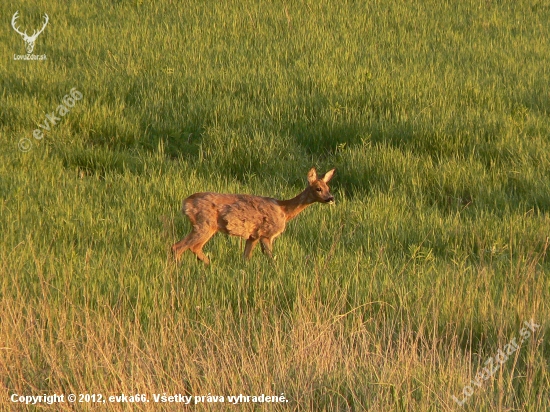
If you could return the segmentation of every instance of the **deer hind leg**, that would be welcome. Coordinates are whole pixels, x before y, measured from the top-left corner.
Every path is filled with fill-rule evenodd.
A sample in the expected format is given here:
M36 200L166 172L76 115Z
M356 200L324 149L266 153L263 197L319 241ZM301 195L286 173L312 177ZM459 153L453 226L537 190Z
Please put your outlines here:
M210 239L216 232L214 231L204 231L195 241L193 245L190 246L190 250L196 255L198 259L202 261L207 265L210 263L209 259L202 250L202 248Z
M194 233L194 231L178 242L172 245L171 249L176 256L177 257L187 249L189 248L189 240L193 237Z
M172 245L172 250L175 256L176 260L178 260L182 253L186 250L192 247L197 241L200 237L200 230L194 225L191 233L190 233L184 238L178 242Z
M245 260L249 260L251 256L251 254L259 239L250 237L251 238L247 239L243 256Z
M207 264L209 263L209 259L203 254L202 248L207 241L215 234L215 230L210 230L206 228L201 230L196 224L193 228L192 232L183 239L172 246L172 250L174 253L175 259L178 260L183 252L188 249L189 249L202 261Z
M273 259L272 250L272 243L271 239L267 238L261 238L260 240L263 253L267 255L269 258Z

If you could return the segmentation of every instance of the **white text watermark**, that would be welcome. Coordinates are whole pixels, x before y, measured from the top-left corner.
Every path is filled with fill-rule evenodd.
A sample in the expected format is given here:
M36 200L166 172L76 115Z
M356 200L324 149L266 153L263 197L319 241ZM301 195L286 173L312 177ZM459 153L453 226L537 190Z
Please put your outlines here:
M466 402L468 398L472 396L474 392L473 386L481 387L483 381L487 380L493 376L513 353L517 351L521 344L531 337L531 334L541 326L537 324L536 325L532 319L530 322L524 321L523 325L525 326L520 331L520 340L518 344L515 337L511 339L509 343L505 345L503 349L498 349L497 353L494 357L490 357L484 362L485 367L477 372L474 379L470 381L472 385L468 385L464 387L462 392L463 396L462 400L452 395L453 400L461 406Z

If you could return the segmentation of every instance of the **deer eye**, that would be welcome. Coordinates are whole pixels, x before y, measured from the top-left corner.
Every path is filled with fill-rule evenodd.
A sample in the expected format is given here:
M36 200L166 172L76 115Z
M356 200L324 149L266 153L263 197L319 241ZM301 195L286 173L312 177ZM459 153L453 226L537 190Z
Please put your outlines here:
M318 187L317 189L316 187L316 191L318 192L321 192L322 190L322 189Z

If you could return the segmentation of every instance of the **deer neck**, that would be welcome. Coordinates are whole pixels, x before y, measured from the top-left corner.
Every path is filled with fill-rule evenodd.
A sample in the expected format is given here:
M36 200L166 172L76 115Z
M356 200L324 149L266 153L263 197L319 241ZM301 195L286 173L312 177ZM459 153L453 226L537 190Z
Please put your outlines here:
M279 201L277 202L285 214L286 216L286 220L289 221L295 217L306 208L315 202L310 197L308 193L308 188L301 193L292 199Z

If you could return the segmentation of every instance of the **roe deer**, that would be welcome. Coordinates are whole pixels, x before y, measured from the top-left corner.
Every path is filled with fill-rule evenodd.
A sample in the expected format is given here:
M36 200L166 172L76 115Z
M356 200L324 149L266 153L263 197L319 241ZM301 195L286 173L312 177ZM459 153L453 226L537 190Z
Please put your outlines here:
M279 200L272 198L249 195L219 194L210 192L196 193L183 200L183 213L187 215L193 226L192 232L171 247L177 261L185 250L190 249L204 264L209 264L209 260L202 250L205 243L218 231L246 239L244 258L249 259L253 249L259 240L265 254L272 258L272 241L284 231L286 223L295 217L308 206L316 202L334 204L334 198L329 191L327 184L334 174L334 168L318 179L316 171L313 167L308 173L307 177L309 185L302 193L289 200Z

